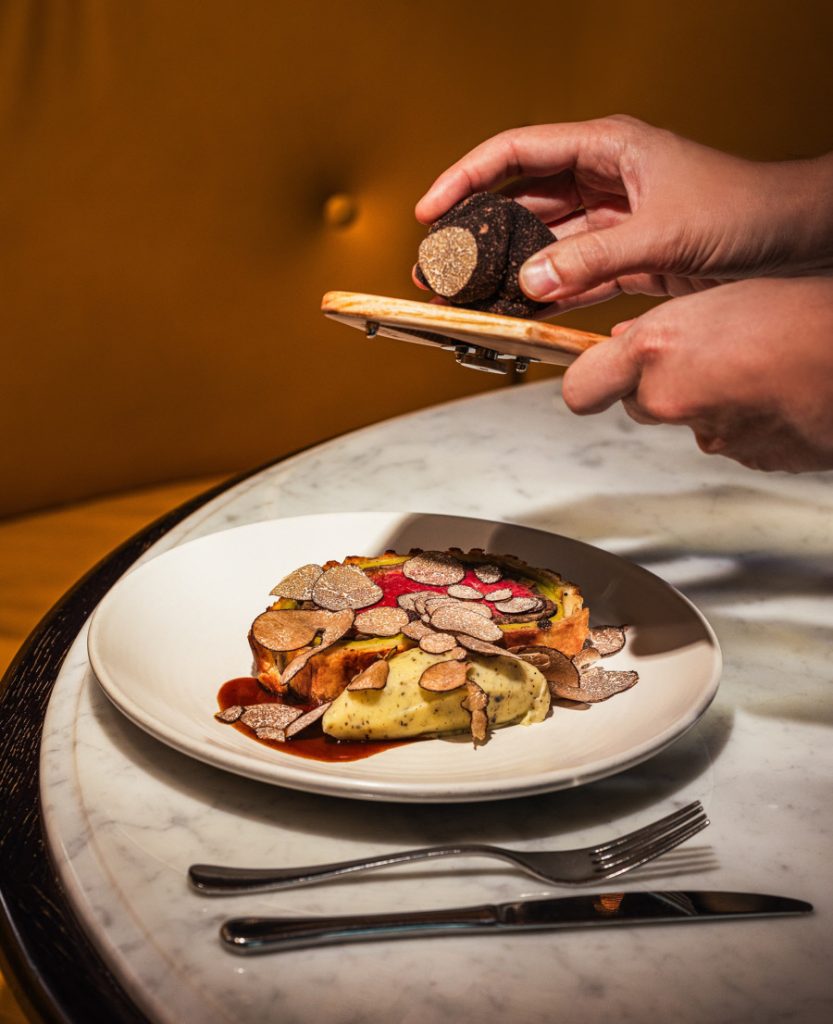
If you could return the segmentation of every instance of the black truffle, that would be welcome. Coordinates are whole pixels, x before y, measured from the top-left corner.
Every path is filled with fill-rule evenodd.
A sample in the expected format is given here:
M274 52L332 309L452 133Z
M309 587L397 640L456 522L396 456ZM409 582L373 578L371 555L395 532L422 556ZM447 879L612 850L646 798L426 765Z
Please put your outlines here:
M475 193L453 207L432 225L419 250L417 276L422 283L453 305L510 316L529 316L545 308L547 304L533 301L522 292L518 280L519 268L529 257L555 240L549 228L522 205L500 194Z

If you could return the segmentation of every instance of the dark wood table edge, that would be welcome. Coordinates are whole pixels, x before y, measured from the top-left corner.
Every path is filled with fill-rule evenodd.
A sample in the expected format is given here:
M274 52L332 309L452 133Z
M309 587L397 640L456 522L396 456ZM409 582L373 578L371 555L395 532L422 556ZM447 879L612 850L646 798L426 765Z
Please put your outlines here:
M127 540L87 572L40 621L24 643L0 682L0 937L0 964L15 995L28 1016L45 1024L149 1024L110 971L75 917L52 865L43 833L39 789L39 757L41 732L48 702L65 656L90 614L114 583L158 540L204 505L247 479L313 446L307 446L220 483L173 509Z

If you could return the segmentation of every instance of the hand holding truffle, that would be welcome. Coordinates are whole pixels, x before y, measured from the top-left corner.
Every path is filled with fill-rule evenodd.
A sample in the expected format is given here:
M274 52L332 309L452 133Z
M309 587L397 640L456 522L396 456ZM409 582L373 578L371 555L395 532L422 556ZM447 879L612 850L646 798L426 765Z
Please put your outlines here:
M508 177L524 176L504 191L550 227L559 239L519 267L522 292L539 303L550 303L554 313L604 300L621 292L673 296L699 291L724 281L764 275L833 271L833 154L816 160L761 164L736 158L627 117L612 117L589 122L535 126L504 132L481 144L440 175L416 207L417 219L431 224L467 196L501 185Z
M428 224L471 194L495 187L511 176L522 178L503 190L546 224L558 238L526 260L518 271L519 291L552 313L599 302L623 292L675 297L671 301L613 329L614 338L583 353L564 375L564 399L575 413L597 413L619 400L639 423L670 423L691 426L702 451L728 456L751 468L797 472L833 468L833 247L833 153L813 160L761 164L726 155L625 116L583 123L537 126L505 132L477 147L441 175L417 205L416 216Z

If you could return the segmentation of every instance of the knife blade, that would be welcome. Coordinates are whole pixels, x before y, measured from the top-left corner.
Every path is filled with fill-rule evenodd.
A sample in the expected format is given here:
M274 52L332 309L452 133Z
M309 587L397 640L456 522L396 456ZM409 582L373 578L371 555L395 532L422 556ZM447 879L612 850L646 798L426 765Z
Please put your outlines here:
M352 942L458 935L462 933L495 934L586 927L721 920L805 914L813 911L811 903L784 896L724 891L639 892L607 893L413 912L325 917L238 917L224 922L219 935L227 949L243 954L264 953Z

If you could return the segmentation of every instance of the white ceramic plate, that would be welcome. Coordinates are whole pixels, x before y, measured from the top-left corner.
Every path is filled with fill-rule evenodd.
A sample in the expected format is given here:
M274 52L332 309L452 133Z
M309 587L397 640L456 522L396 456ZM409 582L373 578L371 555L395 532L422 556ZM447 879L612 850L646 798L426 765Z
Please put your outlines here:
M601 549L542 531L481 520L423 514L362 513L308 516L270 521L229 530L177 547L129 573L112 588L92 617L88 646L91 664L108 697L129 719L161 741L200 760L235 773L290 788L365 800L449 802L508 798L578 785L624 770L656 754L692 726L708 707L717 689L722 662L716 638L701 614L677 591L649 572ZM400 746L355 762L329 763L303 759L258 743L214 719L217 690L225 680L251 673L252 664L246 636L252 619L270 603L269 591L282 576L304 563L411 548L442 549L453 546L516 554L535 565L551 568L578 584L591 610L591 622L631 625L625 650L605 660L605 667L637 669L641 681L632 689L584 710L556 707L545 723L497 730L482 748L457 738L423 740Z

